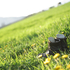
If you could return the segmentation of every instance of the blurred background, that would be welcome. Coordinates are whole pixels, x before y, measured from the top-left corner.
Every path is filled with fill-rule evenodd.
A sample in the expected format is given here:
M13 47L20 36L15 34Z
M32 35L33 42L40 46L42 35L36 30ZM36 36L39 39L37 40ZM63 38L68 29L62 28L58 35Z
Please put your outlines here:
M30 16L37 13L48 10L49 9L62 5L68 2L70 2L70 0L51 0L53 1L49 0L0 0L0 29L6 26L18 21Z

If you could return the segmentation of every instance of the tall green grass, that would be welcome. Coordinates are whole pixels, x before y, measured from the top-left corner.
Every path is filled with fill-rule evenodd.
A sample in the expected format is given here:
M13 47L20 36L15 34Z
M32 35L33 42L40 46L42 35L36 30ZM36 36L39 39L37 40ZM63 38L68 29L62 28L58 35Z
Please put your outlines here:
M20 21L13 24L2 29L0 29L0 69L7 70L54 70L54 68L58 65L62 65L65 70L67 70L66 65L69 64L70 58L69 50L68 53L64 52L63 54L63 51L61 55L68 54L68 58L67 59L63 59L62 61L61 56L57 59L55 60L54 61L53 56L47 56L52 58L51 62L47 65L44 65L43 62L45 59L46 58L37 58L37 56L39 53L43 53L47 50L48 46L48 37L54 37L55 39L56 35L56 34L64 32L64 34L67 38L67 42L69 47L70 45L70 2L61 6L59 6L56 8L51 9L47 11L39 13L35 15ZM69 49L70 51L70 48Z

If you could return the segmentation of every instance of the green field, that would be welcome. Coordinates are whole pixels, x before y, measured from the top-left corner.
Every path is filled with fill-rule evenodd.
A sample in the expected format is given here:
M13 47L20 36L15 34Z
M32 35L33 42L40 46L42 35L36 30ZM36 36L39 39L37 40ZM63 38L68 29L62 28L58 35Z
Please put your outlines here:
M61 65L64 70L70 70L67 67L68 64L70 64L70 2L68 3L67 3L63 5L53 8L43 12L41 12L27 18L15 23L1 29L0 30L0 70L55 70L55 67L59 65ZM48 48L48 38L50 37L54 37L54 39L59 32L60 35L63 31L65 33L63 34L67 37L67 41L69 49L67 53L66 52L62 53L58 59L53 59L53 56L48 56L48 58L51 58L51 62L50 63L45 65L44 63L43 65L43 63L45 59L46 58L39 58L36 56L40 53L44 53ZM68 56L69 57L65 59L61 59L61 56L67 54Z

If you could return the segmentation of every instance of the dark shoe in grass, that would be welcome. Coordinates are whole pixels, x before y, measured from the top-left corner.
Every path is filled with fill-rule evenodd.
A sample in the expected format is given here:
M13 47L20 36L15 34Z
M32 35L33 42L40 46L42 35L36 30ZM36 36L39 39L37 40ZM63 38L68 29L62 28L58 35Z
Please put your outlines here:
M53 37L49 37L48 39L49 39L49 42L48 42L48 50L45 53L42 53L42 54L38 54L39 57L46 57L47 58L47 55L54 55L55 53L60 53L60 51L62 50L63 47L65 47L63 46L64 41L66 42L66 38L62 40L58 38L57 39L54 39ZM63 40L65 40L63 41ZM62 45L61 44L62 44Z
M54 39L54 42L49 41L48 44L49 54L51 55L55 53L56 51L56 53L60 53L61 47L61 43L60 39Z
M61 42L61 47L62 49L61 48L62 51L66 50L67 51L68 50L67 43L66 39L68 39L62 34L58 34L56 35L58 40L59 38Z

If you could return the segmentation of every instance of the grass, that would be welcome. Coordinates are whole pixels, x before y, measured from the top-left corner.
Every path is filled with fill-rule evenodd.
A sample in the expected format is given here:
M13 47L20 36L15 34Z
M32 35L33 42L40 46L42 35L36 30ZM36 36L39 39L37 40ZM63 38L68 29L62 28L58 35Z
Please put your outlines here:
M70 64L70 51L69 53L70 49L70 2L68 3L67 3L61 6L59 6L56 8L51 9L47 11L39 13L35 15L20 21L13 24L9 26L5 27L1 29L0 30L0 69L3 70L54 70L57 65L61 65L65 70L68 70L66 66L69 64ZM63 34L67 37L67 41L69 48L68 53L64 52L64 53L62 52L59 58L55 59L53 59L53 56L48 56L48 58L52 58L51 59L50 63L45 65L44 63L43 65L43 63L45 59L46 58L37 58L37 56L39 53L43 53L47 50L48 46L48 37L54 37L55 39L56 35L56 34L60 33L60 35L63 31L65 33ZM66 54L68 55L68 58L64 59L61 59L62 55L63 55Z

